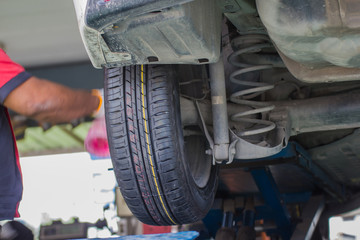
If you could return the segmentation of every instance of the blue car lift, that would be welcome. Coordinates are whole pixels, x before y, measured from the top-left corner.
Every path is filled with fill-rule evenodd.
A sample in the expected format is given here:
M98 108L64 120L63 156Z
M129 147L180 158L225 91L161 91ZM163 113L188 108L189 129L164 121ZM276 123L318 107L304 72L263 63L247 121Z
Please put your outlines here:
M287 240L292 239L306 239L310 240L314 233L318 222L324 209L325 203L324 195L312 196L312 192L289 193L281 194L269 168L267 166L272 164L273 159L284 159L286 163L291 163L296 165L306 173L311 178L314 185L323 190L330 196L338 202L342 202L346 200L346 193L344 187L330 178L326 173L313 162L308 154L301 146L291 141L286 148L278 154L269 158L247 161L250 163L256 161L263 163L262 166L250 167L248 169L258 188L264 204L263 206L256 206L252 209L245 206L241 209L237 209L233 212L225 211L221 209L212 209L203 221L211 236L214 238L218 230L225 226L223 223L219 223L219 219L226 219L228 228L230 226L228 218L230 216L233 221L233 228L238 228L234 223L241 222L241 227L254 227L255 220L262 220L272 222L274 226L263 230L269 235L277 239ZM301 203L305 205L301 212L301 221L291 218L288 208L288 204L293 204L296 203Z
M109 240L192 240L196 238L199 234L197 232L193 231L188 231L186 232L171 233L161 234L157 234L139 235L135 235L119 237L111 238L106 238ZM90 240L104 240L104 238L94 238ZM86 240L84 239L77 239L80 240Z

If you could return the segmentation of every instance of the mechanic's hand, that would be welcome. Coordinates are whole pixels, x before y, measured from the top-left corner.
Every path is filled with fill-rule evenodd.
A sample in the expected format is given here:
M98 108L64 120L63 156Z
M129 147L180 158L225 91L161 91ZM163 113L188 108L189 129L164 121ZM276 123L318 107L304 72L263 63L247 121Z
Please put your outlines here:
M97 96L99 99L99 105L97 109L93 114L92 116L95 118L99 118L105 115L104 106L104 90L102 89L92 89L92 95Z

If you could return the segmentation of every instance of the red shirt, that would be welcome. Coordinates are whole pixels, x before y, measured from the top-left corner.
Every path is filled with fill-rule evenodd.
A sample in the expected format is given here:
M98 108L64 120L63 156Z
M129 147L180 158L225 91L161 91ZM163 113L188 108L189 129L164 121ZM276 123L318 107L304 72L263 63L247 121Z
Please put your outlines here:
M18 208L22 195L22 179L18 153L14 134L12 130L10 119L7 109L3 104L4 101L11 91L12 91L32 76L25 71L23 67L18 64L13 62L1 48L0 50L0 133L0 209L0 220L7 220L12 219L15 217L19 217Z

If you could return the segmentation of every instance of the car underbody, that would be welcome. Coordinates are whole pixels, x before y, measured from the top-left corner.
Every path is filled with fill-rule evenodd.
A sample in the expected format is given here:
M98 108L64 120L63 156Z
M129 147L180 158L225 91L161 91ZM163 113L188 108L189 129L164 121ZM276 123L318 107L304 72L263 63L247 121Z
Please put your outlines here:
M215 172L206 171L205 176L193 169L205 167L209 164L219 170L219 186L214 198L225 199L259 194L259 189L255 169L269 169L281 193L310 192L314 195L324 193L329 204L349 201L360 188L359 140L360 114L360 34L359 2L355 0L340 1L336 0L306 1L278 0L245 0L113 1L90 1L75 1L81 34L94 67L107 69L105 79L125 79L125 83L116 86L110 81L104 96L112 96L108 105L108 131L113 161L120 143L115 141L116 134L109 129L123 122L114 123L115 113L123 111L128 120L123 129L131 130L134 119L146 119L149 114L148 126L139 120L136 129L145 126L145 135L130 135L126 138L144 139L148 137L155 140L158 127L155 117L174 108L179 114L179 123L175 119L165 124L181 124L180 139L185 139L185 153L202 152L193 161L202 157L208 162L200 164L187 163L198 188L202 190ZM155 99L140 100L154 94L156 100L156 89L166 88L166 81L175 81L177 86L171 87L176 104L172 107L152 114L151 106L162 107ZM148 223L164 225L181 221L181 211L174 210L174 217L165 210L160 215L170 221L142 220ZM145 95L142 83L146 84L145 78L158 84L156 77L165 77L164 84L158 87L149 86ZM124 92L124 107L115 111L113 106L120 97L114 97L119 92ZM154 173L155 185L165 181ZM164 69L156 70L156 66L171 66L171 70ZM137 109L142 116L127 114ZM121 169L120 162L114 162L115 169ZM126 188L122 179L118 179L120 187ZM204 144L194 147L201 137ZM153 195L161 194L150 187ZM154 140L154 153L159 150ZM198 212L208 212L210 206ZM145 165L149 172L155 171ZM143 213L135 211L137 217ZM164 196L168 192L164 186ZM124 189L125 200L128 193ZM145 148L152 144L144 143ZM128 101L126 96L134 99Z

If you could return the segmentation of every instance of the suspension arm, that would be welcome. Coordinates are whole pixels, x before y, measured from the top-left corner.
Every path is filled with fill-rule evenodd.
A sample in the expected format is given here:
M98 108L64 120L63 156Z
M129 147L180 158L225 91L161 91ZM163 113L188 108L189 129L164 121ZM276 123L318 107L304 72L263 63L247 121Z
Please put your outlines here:
M348 93L301 100L274 102L275 108L270 114L270 117L275 123L287 121L289 128L289 135L293 136L301 133L340 129L360 128L360 91L356 91ZM196 125L198 122L198 115L194 104L191 100L181 97L181 115L183 126L192 125ZM199 104L204 120L207 125L212 125L212 118L211 101L201 101ZM228 117L239 111L245 111L249 109L249 107L231 103L227 103Z
M301 133L321 131L340 129L360 128L360 91L355 91L346 93L328 96L299 100L279 102L274 102L275 110L270 114L270 118L275 122L280 120L286 118L285 114L288 115L288 120L291 126L289 130L291 136L297 135ZM283 114L276 114L276 112L283 112Z
M184 97L180 97L181 117L183 127L184 126L188 126L195 125L199 124L199 115L197 114L197 110L195 105L193 101L189 99ZM212 126L213 125L213 121L211 101L209 100L203 100L198 102L198 104L206 125ZM238 112L239 111L247 111L251 108L247 106L244 106L232 103L227 103L227 115L230 116Z

